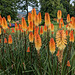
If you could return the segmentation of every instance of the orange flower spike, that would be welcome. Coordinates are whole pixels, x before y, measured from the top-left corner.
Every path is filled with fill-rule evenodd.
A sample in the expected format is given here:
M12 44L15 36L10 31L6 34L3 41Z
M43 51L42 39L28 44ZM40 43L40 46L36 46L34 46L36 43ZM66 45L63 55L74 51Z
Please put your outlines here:
M14 28L11 29L13 34L14 32L15 34Z
M28 24L32 21L33 21L32 15L29 11L28 16Z
M1 34L1 27L0 29L0 36Z
M39 52L40 49L42 45L40 35L38 33L35 37L35 47L38 52Z
M47 32L47 27L48 26L44 25L44 32Z
M71 67L69 60L67 62L67 66L70 67Z
M33 33L31 31L29 34L29 41L33 43Z
M36 9L34 8L32 10L32 14L33 20L34 22L36 15Z
M54 26L55 25L51 24L51 31L54 31Z
M6 33L6 30L4 30L4 33Z
M63 24L63 18L61 18L60 21L61 24Z
M49 13L45 13L45 25L48 26L50 25L50 18Z
M9 26L11 26L11 23L9 23Z
M41 25L40 33L42 36L43 32L43 27Z
M8 29L10 29L9 26Z
M74 29L75 31L75 18L73 18L72 23L72 29Z
M57 19L57 23L59 23L59 19Z
M73 35L73 30L71 30L71 33L70 31L69 35L70 37L72 33Z
M57 56L59 56L59 49L56 55Z
M71 21L73 21L74 17L71 17Z
M0 14L0 26L2 22L2 18Z
M24 32L22 28L21 30L22 34Z
M39 20L39 24L40 24L42 19L41 16L41 12L38 13Z
M66 26L67 29L68 25L68 23Z
M57 46L59 50L64 50L66 46L67 42L67 39L66 34L64 30L58 30L56 34L56 46Z
M22 17L22 22L21 20L22 26L22 28L25 32L27 29L27 25L24 17Z
M4 16L2 19L2 25L3 29L7 29L8 28L6 19L5 18Z
M16 22L15 24L15 28L18 28L18 26Z
M30 47L28 47L27 52L30 52Z
M8 44L12 44L12 39L11 35L9 35L8 40Z
M19 30L21 30L21 24L19 24Z
M5 37L4 39L4 43L7 43L7 39Z
M61 30L61 23L59 23L59 27Z
M62 27L64 27L64 23L63 21Z
M48 30L52 29L51 28L51 21L49 27L48 25Z
M19 25L20 29L22 26L20 23Z
M57 19L55 18L52 20L57 21Z
M66 29L66 36L68 36L68 31Z
M50 52L53 54L55 51L55 43L53 38L51 38L49 44Z
M73 31L71 31L70 34L70 42L74 42L74 38Z
M1 44L1 40L0 38L0 42Z
M61 19L62 15L62 14L61 10L58 10L57 14L57 18L60 19Z
M67 23L71 22L70 21L70 15L68 13L67 18Z
M11 19L11 16L9 15L8 14L7 19L10 23Z
M33 31L33 23L32 20L29 24L29 31Z
M34 35L35 37L38 33L38 28L35 27L34 31Z
M53 35L54 33L55 32L50 33Z
M36 26L40 25L39 24L39 18L37 14L34 20L35 27Z

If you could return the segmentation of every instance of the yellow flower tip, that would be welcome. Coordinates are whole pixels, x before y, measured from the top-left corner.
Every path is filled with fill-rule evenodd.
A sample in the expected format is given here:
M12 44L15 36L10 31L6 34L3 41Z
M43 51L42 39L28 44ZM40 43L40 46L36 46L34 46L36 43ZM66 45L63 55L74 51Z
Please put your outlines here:
M58 10L57 14L57 18L60 19L61 19L62 15L62 14L61 10Z
M45 13L45 25L48 26L50 25L50 18L49 13Z
M53 38L51 38L49 44L50 52L53 54L55 51L55 43Z

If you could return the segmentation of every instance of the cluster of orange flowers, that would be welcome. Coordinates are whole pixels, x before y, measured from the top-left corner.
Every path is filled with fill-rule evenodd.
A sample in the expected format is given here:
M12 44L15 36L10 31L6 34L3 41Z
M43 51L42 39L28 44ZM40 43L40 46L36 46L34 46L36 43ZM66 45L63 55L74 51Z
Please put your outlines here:
M28 22L29 26L27 28L27 24L26 21L24 17L22 17L21 24L20 23L18 27L17 23L15 23L15 28L16 31L19 30L22 32L29 32L29 40L32 44L34 40L35 44L35 47L38 52L39 52L40 49L42 45L41 38L40 36L41 35L43 34L43 29L45 33L46 32L48 31L46 30L51 30L51 31L53 35L54 30L54 26L55 25L51 24L49 13L45 13L45 20L44 29L42 25L41 28L40 27L39 29L39 25L40 25L42 20L41 13L40 11L37 16L36 11L36 9L34 8L31 13L29 11L28 16ZM71 18L70 20L70 16L68 13L67 18L67 23L68 23L66 27L67 28L66 32L61 28L64 27L64 22L63 21L62 14L61 10L58 10L57 15L57 23L59 23L59 29L56 34L56 46L57 46L59 50L64 50L66 46L67 42L67 37L65 36L68 36L68 30L72 30L69 35L70 37L70 42L74 42L74 37L73 32L74 34L73 30L75 30L75 17L71 17ZM53 38L54 37L50 38L49 46L51 54L52 52L52 55L55 51L55 42ZM4 16L3 19L0 15L0 24L5 31L8 27L9 28L7 24L7 22ZM11 44L12 44L12 38L10 34L8 38L8 43ZM11 27L11 18L9 14L7 17L7 18L10 24ZM13 34L15 32L14 29L14 28L11 28ZM7 39L5 37L4 41L5 39L4 43L7 43ZM0 36L1 34L1 27L0 29ZM40 35L39 36L39 31L38 33L39 30L40 29ZM29 47L28 50L29 52Z

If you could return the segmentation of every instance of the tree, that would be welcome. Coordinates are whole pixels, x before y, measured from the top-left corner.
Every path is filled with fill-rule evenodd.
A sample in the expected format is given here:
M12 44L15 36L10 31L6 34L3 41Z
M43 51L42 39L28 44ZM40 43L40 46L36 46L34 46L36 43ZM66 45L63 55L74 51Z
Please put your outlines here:
M17 9L16 4L17 6L16 1L17 0L0 0L0 8L1 16L3 17L7 17L7 15L9 15L13 18L11 19L15 19L17 15Z
M58 16L55 15L57 15L57 11L60 10L61 10L64 15L62 16L65 17L66 13L67 15L66 8L65 10L63 6L60 2L60 0L40 0L41 10L40 10L42 14L42 15L44 19L45 12L47 12L51 15L49 16L53 18Z
M61 4L62 3L64 8L66 9L68 14L69 14L70 10L69 11L70 7L70 1L72 0L61 0Z
M74 9L74 18L75 16L75 1L73 1L74 5L73 7Z
M75 7L75 6L74 6L71 4L70 3L71 0L61 0L61 2L66 10L67 10L67 13L71 15L69 16L74 16L75 15L75 11L74 13L75 9L74 11ZM75 1L72 2L75 3Z
M27 13L28 16L28 6L30 6L34 8L34 7L38 7L38 1L36 0L16 0L18 1L17 8L18 6L18 10L26 11Z

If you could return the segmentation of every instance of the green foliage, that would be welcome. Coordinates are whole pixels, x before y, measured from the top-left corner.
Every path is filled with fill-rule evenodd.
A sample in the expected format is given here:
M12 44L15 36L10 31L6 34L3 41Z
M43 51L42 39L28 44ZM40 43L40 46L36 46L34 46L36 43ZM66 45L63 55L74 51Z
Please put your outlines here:
M66 16L68 13L72 16L74 16L74 5L73 7L71 3L70 5L70 0L66 1L68 0L39 0L41 7L40 11L41 11L43 19L46 11L47 12L48 12L52 18L55 18L58 10L61 10L63 15L63 18L66 18Z
M2 17L7 17L7 15L9 15L13 18L11 19L15 19L17 15L17 9L16 4L17 6L16 0L0 0L0 10ZM14 13L14 14L13 15L13 13Z
M61 70L61 75L67 75L68 72L68 75L74 75L75 69L75 46L74 48L75 42L72 44L72 48L70 49L74 52L70 55L73 57L70 58L71 66L72 67L67 67L66 65L68 60L67 55L68 55L67 51L68 52L69 43L68 43L66 48L65 48L63 56L62 69L60 70L60 65L58 62L56 54L57 54L57 50L58 50L56 46L56 50L54 54L53 55L53 64L52 61L52 55L50 51L49 50L49 54L50 58L48 60L47 45L47 36L46 34L48 33L45 33L41 36L42 40L42 46L40 50L40 67L39 66L38 57L37 50L36 52L34 41L32 44L32 58L33 62L31 62L31 44L29 42L29 36L30 35L26 34L26 43L25 41L25 37L24 33L21 33L20 31L13 33L11 33L12 37L13 42L12 44L4 43L4 46L3 43L3 39L5 38L9 39L8 38L9 33L10 35L9 30L6 30L6 34L5 35L2 31L3 34L1 36L1 40L2 40L0 44L0 74L3 75L24 75L22 74L27 75L49 75L51 74L56 75L60 75L60 72ZM55 35L58 29L58 25L55 25L54 28L54 41L55 39ZM25 55L25 42L26 44L26 50L27 52L27 48L30 47L30 52L28 52L30 53L26 52L26 58ZM40 70L41 68L42 74L40 74ZM66 30L66 27L63 28ZM50 37L52 36L50 35L49 35ZM11 28L10 31L11 32ZM50 67L49 65L50 63Z

